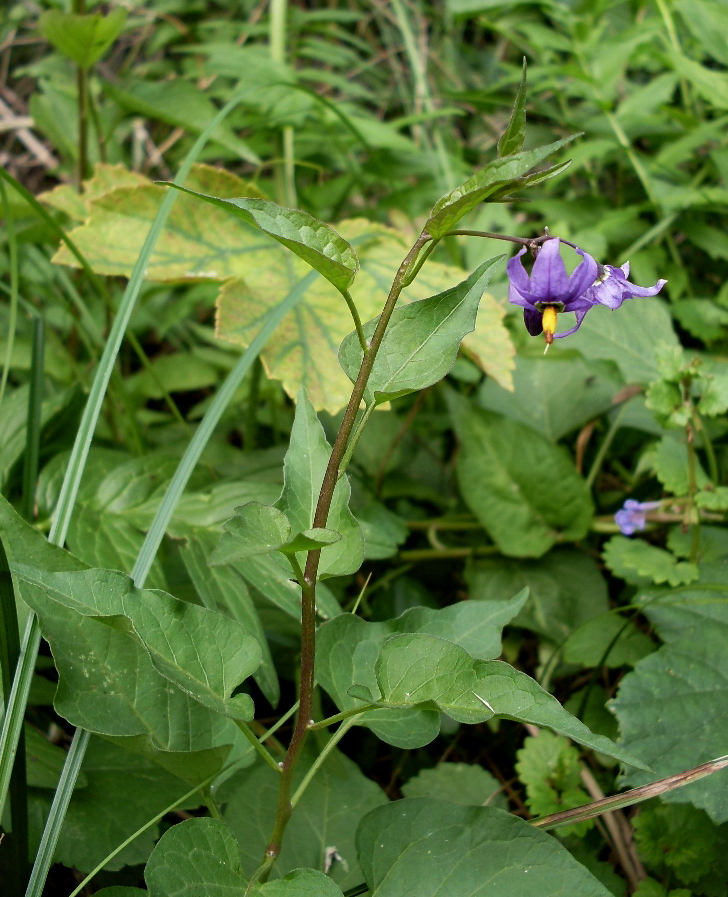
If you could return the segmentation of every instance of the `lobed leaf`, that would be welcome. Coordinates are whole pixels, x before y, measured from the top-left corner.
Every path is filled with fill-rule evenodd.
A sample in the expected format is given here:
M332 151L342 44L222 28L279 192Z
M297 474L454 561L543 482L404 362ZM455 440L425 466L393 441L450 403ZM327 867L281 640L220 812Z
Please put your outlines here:
M44 633L53 647L61 641L63 628L54 612L60 610L60 617L75 619L80 627L84 618L91 618L135 641L146 651L155 669L164 677L211 711L241 719L251 719L253 710L251 699L246 695L232 696L233 690L258 667L261 655L257 640L240 625L217 613L176 599L163 592L137 589L125 574L107 570L89 570L76 573L52 573L13 563L12 570L20 585L23 598L38 613Z

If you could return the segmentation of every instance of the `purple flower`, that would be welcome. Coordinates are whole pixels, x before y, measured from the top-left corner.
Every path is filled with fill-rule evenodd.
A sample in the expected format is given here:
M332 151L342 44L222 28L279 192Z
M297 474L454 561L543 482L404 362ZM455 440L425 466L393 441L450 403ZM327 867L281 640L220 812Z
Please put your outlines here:
M524 323L529 333L534 336L544 332L547 345L554 339L566 336L577 330L584 316L595 302L585 297L587 290L593 287L598 275L598 264L592 257L580 249L575 250L583 259L571 275L567 274L565 266L560 254L560 239L554 238L543 243L534 262L530 277L523 266L520 258L526 251L525 247L507 263L507 272L509 279L509 302L524 307ZM577 321L576 326L563 333L555 334L556 316L562 312L575 312Z
M661 506L661 501L641 503L633 499L629 499L624 502L623 507L615 514L614 518L623 535L630 536L636 531L641 531L645 530L647 522L646 517L647 512L657 509Z
M524 307L524 323L529 333L534 336L544 332L547 345L555 339L567 336L578 330L588 310L598 304L614 309L618 308L624 300L638 296L655 296L667 282L661 278L654 286L643 288L628 281L629 261L620 267L598 265L594 258L579 248L573 247L583 259L571 275L567 274L560 252L560 239L552 238L543 243L534 262L530 277L524 268L520 258L526 252L526 246L506 264L509 281L509 302ZM557 316L560 312L575 312L576 325L563 333L555 333Z
M667 281L661 278L653 287L645 288L632 284L627 279L630 268L628 261L623 266L617 267L606 265L594 285L587 290L585 296L590 302L604 305L612 309L620 307L623 301L637 296L642 297L654 296L660 291Z

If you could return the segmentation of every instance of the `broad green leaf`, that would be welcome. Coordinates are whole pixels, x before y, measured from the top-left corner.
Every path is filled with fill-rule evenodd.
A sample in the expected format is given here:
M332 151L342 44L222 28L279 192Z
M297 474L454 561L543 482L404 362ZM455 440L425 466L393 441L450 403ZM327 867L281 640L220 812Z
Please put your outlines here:
M236 516L227 521L224 526L225 531L222 536L219 544L212 554L210 560L213 566L231 563L241 559L277 550L289 540L291 532L291 526L285 514L276 508L263 505L257 502L250 502L236 509Z
M251 502L237 509L237 516L226 522L220 543L211 556L211 565L229 564L250 557L278 550L285 554L291 554L332 545L341 539L341 535L325 528L310 529L296 534L291 539L291 526L285 514L276 508L263 505L257 502Z
M406 632L425 632L445 638L469 650L476 658L489 659L501 653L501 630L521 609L526 599L524 592L511 599L489 602L462 602L443 609L412 608L395 620L377 623L368 623L353 615L342 615L320 627L317 637L317 679L342 710L352 709L362 705L362 701L350 696L349 690L352 683L366 686L372 694L378 690L374 664L386 640L395 634ZM430 710L403 709L367 712L358 722L372 729L383 741L404 748L419 747L432 741L438 733L440 722L437 714Z
M295 292L301 301L272 336L261 356L269 376L281 380L291 398L305 385L315 408L335 412L347 403L351 385L336 361L339 344L351 330L350 317L343 312L342 297L302 259L292 257L283 247L220 208L201 203L193 195L180 195L173 217L160 237L146 273L150 280L187 282L198 280L224 280L218 302L217 333L221 337L246 348L256 336L267 312ZM129 276L143 240L163 198L164 188L147 183L108 191L102 181L90 189L101 191L84 210L84 223L70 234L97 273ZM404 233L362 219L337 223L337 232L355 248L362 264L350 293L363 321L380 313L399 265L410 247ZM478 331L466 340L465 347L477 357L481 366L507 386L513 347L502 323L503 311L493 297L485 295L478 316ZM195 192L222 197L259 197L257 188L225 172L198 165L191 172L186 186ZM462 279L462 269L430 261L406 291L405 301L419 300L446 290ZM76 259L62 246L53 260L76 267ZM47 202L55 202L54 194L47 195Z
M544 816L590 803L590 796L581 785L581 766L579 752L566 738L542 730L537 736L529 736L525 739L523 747L516 752L517 762L515 768L521 782L526 786L527 805L533 816ZM578 824L560 827L559 832L561 836L575 835L580 837L595 825L592 819Z
M362 874L358 866L354 842L356 829L363 815L372 809L387 803L387 798L379 786L366 777L354 762L338 751L333 751L304 792L287 827L281 853L273 873L274 878L299 867L307 867L329 873L334 882L343 890L361 882ZM223 818L238 838L243 868L250 873L257 868L269 839L275 817L279 777L270 768L259 765L237 776L225 785ZM310 749L304 756L295 776L296 788L317 753Z
M725 647L728 636L728 604L725 599L726 573L723 563L706 563L699 568L703 587L698 582L652 601L647 594L643 600L643 612L653 625L664 644L659 650L637 663L634 669L623 678L617 696L610 704L620 723L622 744L655 770L654 775L628 770L624 781L631 786L637 786L693 767L724 754L728 736L728 660ZM702 780L663 794L660 799L669 803L690 803L706 811L717 825L728 821L728 772L722 771ZM712 589L711 584L723 585L722 591Z
M373 695L375 701L401 708L423 705L437 708L459 722L471 724L488 720L496 716L546 727L579 743L627 763L640 762L604 736L594 734L576 718L567 712L556 699L545 691L530 677L501 661L479 661L455 643L423 633L395 635L386 641L376 662L375 671L379 693Z
M491 774L480 766L463 763L444 762L431 769L424 769L400 787L402 792L406 798L427 797L467 806L482 806L489 805L504 809L508 808L507 798L503 795L501 783Z
M484 263L468 278L457 286L430 298L409 304L394 311L374 363L365 394L368 403L381 403L424 388L438 381L447 374L454 362L463 337L474 330L478 305L491 276L493 267L501 261L501 256ZM352 382L356 380L363 358L363 352L356 333L350 333L342 343L339 352L339 359L343 369ZM370 340L379 321L378 317L364 325L364 336Z
M651 639L638 628L633 621L610 612L606 612L586 622L570 634L563 646L563 656L566 663L578 664L585 667L594 667L601 664L609 668L617 668L627 665L631 666L655 650L655 646Z
M526 87L527 69L526 59L524 57L521 79L508 126L498 142L498 156L502 157L519 153L523 150L526 124L526 112L525 112L527 93Z
M155 669L170 682L212 711L240 719L251 719L253 709L249 695L232 696L233 690L258 667L261 654L257 640L240 625L218 613L176 599L162 592L137 589L125 574L104 570L91 570L74 573L51 573L15 564L12 569L20 585L23 598L38 613L45 636L54 649L63 636L54 625L56 610L62 617L75 616L79 630L85 617L103 624L138 642L147 653ZM110 704L113 697L123 700L123 696L113 690L110 682L104 698Z
M289 448L284 461L284 488L276 507L285 513L291 526L291 534L297 535L311 529L322 483L331 452L322 426L303 388L298 397ZM335 487L328 519L329 527L342 538L322 551L318 576L332 576L349 574L359 569L363 559L363 540L358 524L349 509L350 487L347 477L341 477ZM299 561L305 564L305 556L301 555Z
M102 739L92 738L85 756L83 768L86 786L74 791L56 850L55 859L67 866L88 872L139 828L189 790L189 784L163 771L159 766ZM159 825L155 824L113 858L105 868L116 871L126 865L137 865L146 861L159 834ZM52 798L52 794L31 793L31 817L35 836L39 838ZM203 801L199 795L185 806L192 809Z
M455 226L459 220L488 197L499 198L519 189L519 180L532 168L573 139L569 137L545 146L496 159L480 170L463 184L440 199L435 205L425 225L425 230L435 238L441 237Z
M512 372L514 365L515 349L508 331L503 324L504 314L504 306L496 300L494 296L487 292L482 295L476 318L476 328L473 333L466 335L461 347L463 353L500 386L509 391L513 390Z
M84 15L64 12L54 9L46 10L38 19L38 30L56 49L83 69L88 69L103 56L122 31L127 17L127 10L119 6L104 16L97 14Z
M492 807L466 807L426 798L399 800L368 814L362 821L357 834L359 857L372 897L400 897L409 893L421 897L454 897L466 894L470 897L562 897L567 894L582 897L611 897L610 893L552 837L503 811Z
M569 346L579 351L588 359L601 359L613 361L618 367L627 384L637 384L646 385L660 375L658 367L658 351L661 346L675 347L679 346L667 307L657 297L638 298L623 303L619 309L611 310L603 306L594 307L585 318L578 332L569 337Z
M210 567L207 562L217 542L217 535L209 530L193 529L189 534L184 546L179 549L184 564L205 607L228 615L236 620L257 639L262 655L261 664L253 674L255 680L270 703L276 707L280 698L280 689L277 675L263 627L245 581L236 569L230 567Z
M0 494L0 529L5 549L11 562L23 563L50 571L58 572L65 571L79 571L88 569L88 565L69 552L52 544L36 529L27 523L4 497Z
M567 453L531 429L517 422L482 410L452 392L448 397L453 422L460 444L456 467L463 497L503 553L518 557L541 556L558 541L579 539L586 534L593 514L593 506L586 483L577 473Z
M332 880L322 873L311 869L296 870L283 879L257 887L251 891L247 890L252 870L246 875L241 869L237 843L229 827L219 820L205 818L188 820L172 827L164 834L153 851L145 870L145 879L150 897L182 897L193 894L197 897L244 897L247 893L254 897L340 897L343 893Z
M608 595L606 582L594 560L586 554L572 549L560 549L549 553L539 560L481 559L469 563L465 570L470 599L488 602L500 600L502 595L515 593L520 589L527 589L529 600L513 621L513 625L529 629L559 644L577 627L608 610Z
M555 442L611 408L613 396L623 387L620 378L605 365L585 362L578 354L566 350L539 358L517 357L513 374L513 391L508 391L491 379L486 379L478 395L478 402L485 409L516 420L536 430L548 439Z
M649 544L640 538L632 539L621 536L614 536L604 545L603 554L605 563L614 574L634 585L642 585L667 583L672 586L682 585L697 580L699 576L698 567L692 563L678 560L672 553Z
M358 270L359 264L355 251L333 228L304 211L286 208L268 200L242 197L227 199L206 195L171 183L167 185L194 196L225 210L265 233L289 249L305 261L340 291L346 291L351 285Z

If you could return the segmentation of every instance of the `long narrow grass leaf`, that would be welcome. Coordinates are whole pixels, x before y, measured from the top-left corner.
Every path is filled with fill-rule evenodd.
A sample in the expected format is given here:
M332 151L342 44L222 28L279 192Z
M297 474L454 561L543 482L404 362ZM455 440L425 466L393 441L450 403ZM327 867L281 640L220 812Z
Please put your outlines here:
M0 406L4 396L12 358L17 320L18 297L19 291L19 273L17 235L15 229L12 208L8 200L6 185L0 181L0 196L2 200L3 215L7 232L10 280L10 300L6 349L0 381Z
M8 847L11 858L8 886L10 893L20 895L28 873L28 819L25 744L22 729L18 743L19 752L12 767L10 783L10 804L12 828ZM0 670L3 688L3 704L7 705L12 681L18 663L20 651L20 639L14 590L7 557L2 539L0 539Z
M32 521L34 517L34 501L39 462L41 409L43 390L45 335L45 321L42 315L35 315L33 323L33 337L26 435L26 447L24 457L23 474L22 512L27 521Z

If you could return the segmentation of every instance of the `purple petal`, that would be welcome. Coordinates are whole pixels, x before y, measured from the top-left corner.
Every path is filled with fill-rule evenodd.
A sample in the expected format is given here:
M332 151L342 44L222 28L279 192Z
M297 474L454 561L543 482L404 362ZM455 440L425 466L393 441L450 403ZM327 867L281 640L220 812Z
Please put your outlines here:
M526 246L519 251L517 255L508 260L506 267L507 275L511 286L524 301L514 303L516 304L532 304L526 297L530 296L530 284L529 277L521 261L521 257L526 251ZM514 302L514 299L511 299L509 294L509 301Z
M575 310L576 321L576 325L570 329L562 333L554 334L554 338L562 338L572 334L578 330L587 312L592 307L590 304L585 310Z
M531 286L531 295L536 297L536 301L553 302L561 301L561 295L569 290L569 277L560 254L560 239L553 239L545 242L540 249L533 266L530 282Z
M532 336L538 336L543 331L542 320L542 313L531 308L524 308L524 323L528 332Z

